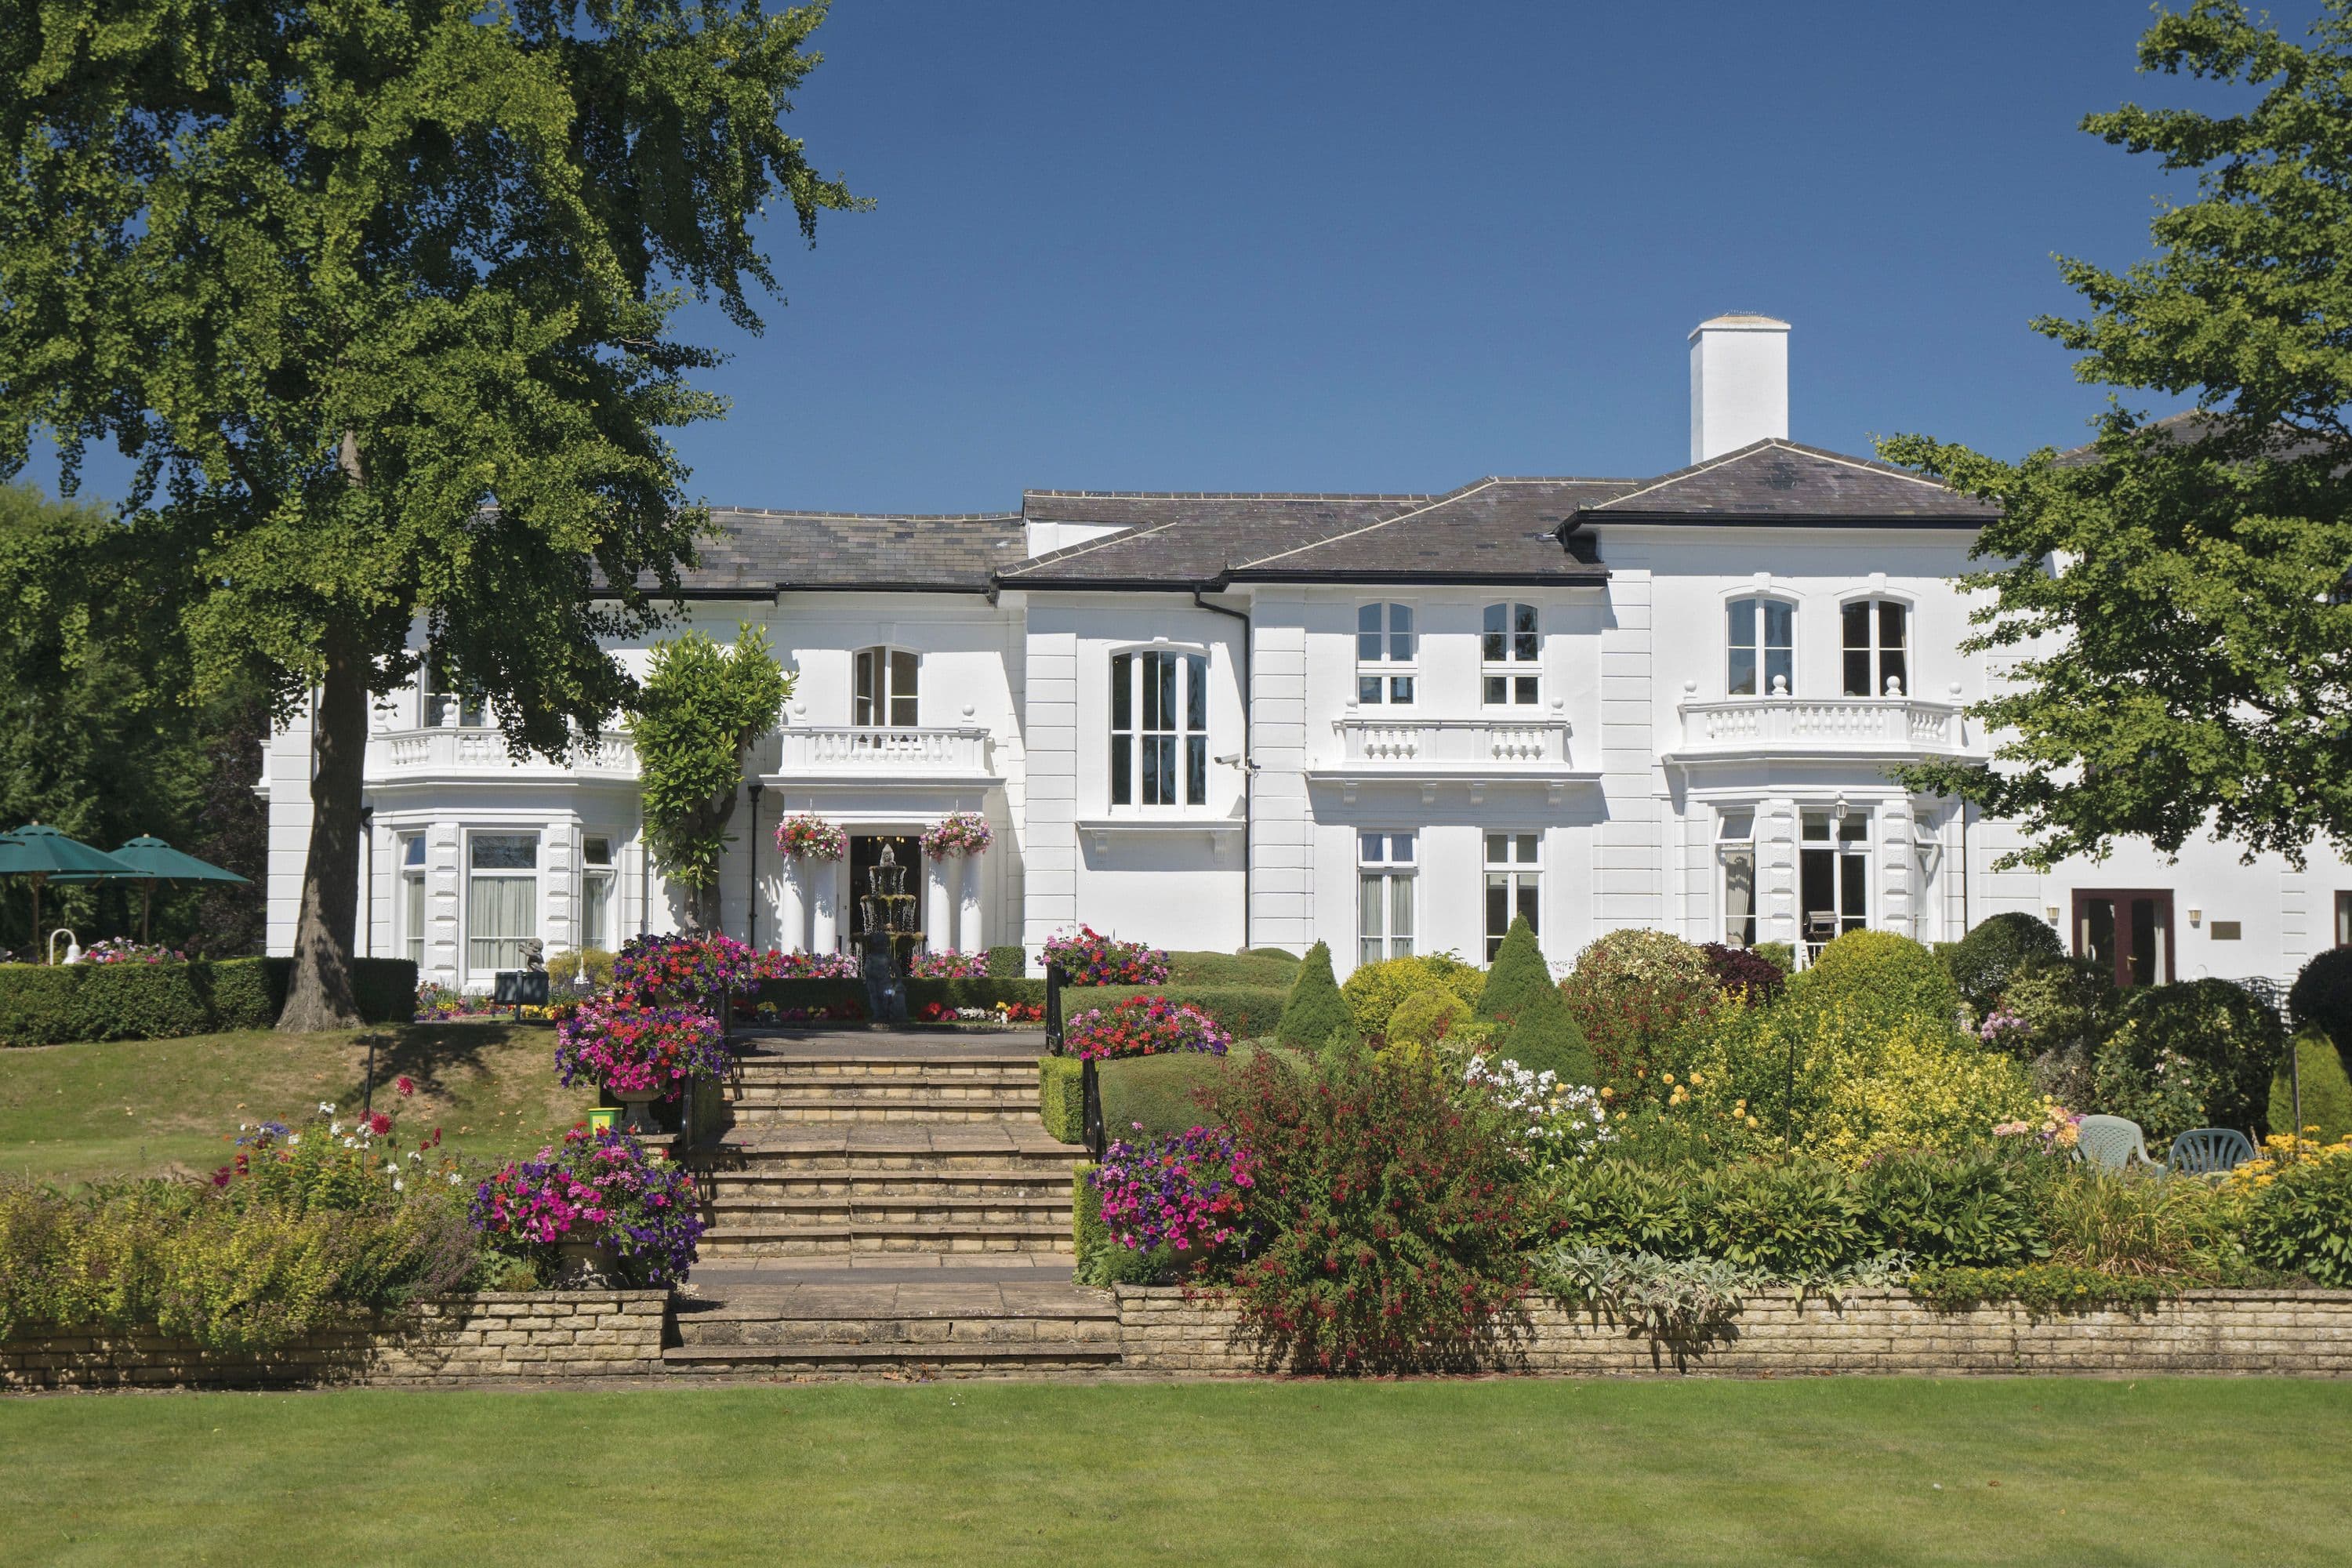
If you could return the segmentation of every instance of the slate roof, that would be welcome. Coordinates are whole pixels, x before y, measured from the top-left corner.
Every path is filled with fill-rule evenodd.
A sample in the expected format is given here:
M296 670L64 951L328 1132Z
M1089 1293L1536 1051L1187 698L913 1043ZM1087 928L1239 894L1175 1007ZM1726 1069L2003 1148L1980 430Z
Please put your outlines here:
M1801 526L1849 526L1878 523L1977 528L1998 515L1991 505L1948 489L1942 483L1890 465L1776 439L1767 439L1641 484L1585 509L1578 516L1587 524L1619 521L1707 522L1734 521Z
M1594 584L1607 581L1602 542L1612 524L1738 522L1772 526L1980 527L1994 508L1895 467L1772 438L1653 479L1491 477L1444 494L1337 494L1025 491L1020 513L918 516L714 509L719 531L682 583L689 595L763 597L795 589L986 592L992 588L1192 590L1255 581ZM1108 524L1119 531L1032 558L1024 557L1024 522Z
M1018 514L890 515L801 512L713 508L711 517L719 536L703 542L699 565L682 574L682 585L692 595L767 595L801 588L987 592L995 570L1024 559L1023 520Z

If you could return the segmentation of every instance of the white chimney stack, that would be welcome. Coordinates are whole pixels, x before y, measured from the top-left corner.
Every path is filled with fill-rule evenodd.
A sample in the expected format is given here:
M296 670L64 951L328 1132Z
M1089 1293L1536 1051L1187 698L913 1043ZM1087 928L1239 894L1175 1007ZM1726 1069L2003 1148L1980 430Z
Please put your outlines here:
M1691 461L1697 464L1765 438L1787 438L1789 432L1787 378L1789 322L1757 314L1726 314L1703 322L1690 333Z

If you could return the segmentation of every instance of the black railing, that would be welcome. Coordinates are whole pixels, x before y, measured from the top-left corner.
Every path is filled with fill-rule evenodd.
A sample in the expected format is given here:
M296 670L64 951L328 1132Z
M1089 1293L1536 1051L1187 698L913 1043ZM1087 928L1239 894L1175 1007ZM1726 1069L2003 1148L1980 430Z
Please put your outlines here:
M1083 1134L1085 1146L1093 1159L1100 1162L1107 1150L1107 1134L1095 1058L1087 1058L1082 1060L1081 1078L1082 1081Z
M1049 963L1046 966L1045 981L1045 1026L1049 1054L1058 1056L1064 1054L1062 990L1066 982L1066 973L1059 963Z

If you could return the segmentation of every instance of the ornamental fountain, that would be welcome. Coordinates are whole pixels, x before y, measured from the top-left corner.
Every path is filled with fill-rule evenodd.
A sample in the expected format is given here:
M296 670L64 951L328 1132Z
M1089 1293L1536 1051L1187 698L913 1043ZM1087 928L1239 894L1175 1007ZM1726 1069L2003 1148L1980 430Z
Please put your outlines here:
M878 861L867 869L867 891L857 900L863 924L858 938L861 950L861 972L868 993L870 1016L878 1023L906 1023L908 1013L904 984L906 962L923 934L918 927L918 897L904 890L908 868L897 864L891 846L883 844Z

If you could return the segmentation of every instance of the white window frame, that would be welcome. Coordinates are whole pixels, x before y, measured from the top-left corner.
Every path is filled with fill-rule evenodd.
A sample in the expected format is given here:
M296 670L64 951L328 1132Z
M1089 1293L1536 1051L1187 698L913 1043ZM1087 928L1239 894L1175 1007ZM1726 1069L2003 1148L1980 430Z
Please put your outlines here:
M1749 591L1727 598L1724 607L1726 697L1793 696L1797 689L1795 650L1798 605L1792 599L1775 594ZM1734 657L1744 649L1751 658L1751 690L1740 691ZM1788 637L1786 644L1771 643L1769 613L1776 608L1786 615ZM1736 617L1744 606L1750 610L1752 642L1738 642ZM1776 673L1773 668L1773 655L1782 656L1786 668Z
M1415 706L1418 700L1418 616L1414 605L1397 601L1379 601L1358 605L1355 633L1356 662L1355 702L1360 706Z
M1906 599L1881 593L1847 598L1839 605L1840 690L1844 697L1903 697L1919 690L1913 658L1916 650L1916 609ZM1853 610L1865 606L1865 644L1852 644L1849 619ZM1901 641L1894 646L1885 642L1885 612L1892 608L1900 617ZM1866 691L1854 691L1849 666L1856 654L1864 658ZM1895 682L1895 689L1887 688L1890 679Z
M1799 826L1798 888L1800 905L1805 903L1804 858L1808 852L1831 854L1831 909L1826 911L1801 909L1799 950L1808 963L1831 939L1848 931L1869 929L1874 889L1872 818L1869 810L1856 808L1841 816L1828 810L1809 810L1801 815ZM1847 890L1850 866L1857 866L1862 906L1858 911L1848 908ZM1825 911L1832 917L1832 928L1824 933L1816 930L1811 916ZM1811 837L1809 830L1819 825L1827 826L1824 837Z
M1123 813L1150 814L1200 811L1209 806L1211 664L1208 649L1198 646L1158 644L1114 650L1109 657L1109 687L1107 702L1110 738L1106 795L1112 809ZM1165 660L1172 677L1173 703L1162 703L1151 691L1150 673L1161 668ZM1168 773L1166 791L1160 790L1162 761Z
M1720 939L1727 946L1754 947L1759 933L1757 872L1758 859L1755 829L1757 813L1753 807L1723 807L1717 811L1717 876ZM1740 891L1741 868L1745 866L1745 914L1735 913L1735 893Z
M486 827L468 831L465 842L466 893L466 968L468 973L483 974L521 967L520 942L541 936L540 860L544 848L544 835L537 828ZM526 930L515 936L480 936L476 933L486 882L527 882L530 891L530 913ZM531 866L526 868L478 868L474 862L478 847L492 839L528 839L531 846ZM514 948L512 963L497 962L503 955L494 950L485 955L483 949Z
M613 951L617 945L614 941L618 885L616 836L605 833L583 833L581 837L582 856L581 913L577 947ZM603 845L604 858L600 861L591 858L591 846ZM600 933L593 929L600 921L604 929Z
M1486 963L1491 964L1515 915L1525 914L1539 943L1542 935L1541 898L1544 835L1540 829L1482 829L1482 878L1479 895ZM1506 895L1500 931L1496 929L1492 894L1499 889Z
M1509 601L1485 605L1481 617L1481 705L1491 709L1540 706L1543 637L1539 607L1528 602Z
M395 837L398 901L396 914L402 937L402 952L421 969L424 965L428 908L428 848L425 834L420 830L397 833Z
M1361 964L1416 953L1420 923L1418 912L1418 832L1381 830L1357 833L1358 900L1358 963Z
M863 730L914 728L919 724L921 657L918 651L882 643L858 649L853 654L851 700L852 727ZM907 689L899 689L902 672L907 679Z

